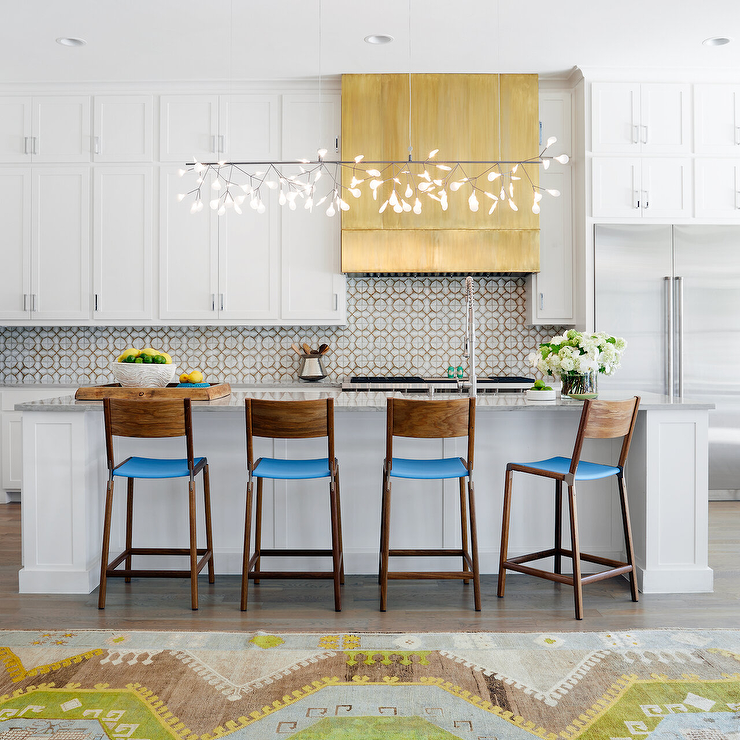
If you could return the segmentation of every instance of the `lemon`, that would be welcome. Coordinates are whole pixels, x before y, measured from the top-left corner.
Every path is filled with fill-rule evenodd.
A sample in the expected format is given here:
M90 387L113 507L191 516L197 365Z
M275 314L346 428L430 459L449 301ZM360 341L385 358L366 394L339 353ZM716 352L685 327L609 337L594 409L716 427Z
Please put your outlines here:
M185 383L190 382L188 373L182 373L179 377L179 382L181 383Z
M169 354L163 351L160 351L159 354L163 356L166 360L166 364L172 364L173 360Z
M117 359L118 362L123 362L129 357L139 357L140 351L134 348L130 347L130 348L125 349Z
M196 370L189 373L189 382L194 383L199 383L203 382L204 377L202 371Z
M140 355L149 356L153 356L161 353L157 351L152 348L148 347L141 350Z

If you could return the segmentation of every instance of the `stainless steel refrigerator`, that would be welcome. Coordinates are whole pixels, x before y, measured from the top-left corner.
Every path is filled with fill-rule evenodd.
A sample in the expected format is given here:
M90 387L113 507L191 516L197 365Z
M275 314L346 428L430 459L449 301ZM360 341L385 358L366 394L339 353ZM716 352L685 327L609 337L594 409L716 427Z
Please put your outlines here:
M716 403L716 409L710 412L709 447L709 489L718 492L709 498L740 497L740 226L598 225L595 229L595 328L625 338L628 343L620 370L611 378L599 377L600 388L639 390Z

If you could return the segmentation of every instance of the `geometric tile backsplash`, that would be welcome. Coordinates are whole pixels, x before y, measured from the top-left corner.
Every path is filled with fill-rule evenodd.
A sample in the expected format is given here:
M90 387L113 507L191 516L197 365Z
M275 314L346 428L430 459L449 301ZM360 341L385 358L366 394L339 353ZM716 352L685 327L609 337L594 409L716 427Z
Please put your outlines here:
M152 346L167 351L181 369L201 369L208 380L235 383L276 382L296 380L299 359L290 346L292 342L306 342L315 347L324 342L332 347L325 364L330 378L337 380L353 375L444 375L448 366L466 365L461 356L465 322L464 277L405 277L387 278L347 277L347 325L342 327L291 326L287 327L209 327L0 327L0 384L54 383L84 385L112 382L110 364L124 348ZM563 331L563 327L525 327L525 282L523 277L483 277L475 279L477 354L478 375L532 375L525 359L538 344Z

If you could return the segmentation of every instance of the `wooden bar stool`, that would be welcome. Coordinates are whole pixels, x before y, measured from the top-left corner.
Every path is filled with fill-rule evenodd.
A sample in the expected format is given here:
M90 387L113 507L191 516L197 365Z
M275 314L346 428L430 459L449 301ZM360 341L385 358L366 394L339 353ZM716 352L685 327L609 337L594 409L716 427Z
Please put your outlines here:
M639 600L634 571L634 556L624 476L624 469L636 421L640 397L621 401L585 400L572 458L557 457L530 463L508 463L506 469L498 589L498 597L504 597L506 569L512 570L574 586L575 618L583 620L582 588L584 584L628 573L633 602ZM513 473L516 471L549 478L555 480L555 548L508 559L508 543ZM620 496L626 553L625 562L582 553L579 546L575 482L601 479L616 476ZM620 455L616 466L580 461L583 441L588 438L613 439L623 437ZM567 484L571 535L571 550L564 549L561 542L562 524L562 484ZM528 562L553 556L554 573L523 565ZM606 566L607 570L583 576L581 572L581 560ZM561 556L572 558L573 576L562 575Z
M334 603L336 611L341 611L341 588L344 578L339 481L339 469L334 450L334 399L298 401L268 401L245 398L248 476L241 595L241 610L247 610L248 582L250 578L257 584L261 578L278 579L332 579L334 583ZM332 549L261 548L263 484L264 478L286 480L329 478L329 495ZM254 437L278 439L299 439L327 437L327 457L316 459L277 459L263 457L254 462L253 443ZM332 571L263 571L259 565L262 556L302 557L307 556L332 557ZM250 556L253 488L255 478L257 482L255 537L255 552Z
M198 575L207 562L209 583L214 583L215 575L214 571L208 464L205 457L194 458L191 405L190 400L123 400L103 399L108 471L101 563L101 572L98 607L105 608L107 577L124 577L127 583L134 577L182 577L191 579L191 605L193 610L198 609ZM189 477L189 548L132 547L134 479L158 479ZM185 437L187 458L183 459L129 457L118 465L114 463L113 436L141 438ZM113 500L114 480L117 476L127 478L126 544L123 552L108 564ZM132 569L132 558L136 555L189 555L190 569L184 570ZM203 471L206 542L206 549L198 549L196 539L196 517L195 476ZM116 568L125 561L124 570Z
M386 457L384 462L381 525L379 582L381 587L380 611L387 611L387 579L462 579L466 585L473 579L475 610L481 610L479 567L474 497L473 470L475 419L475 399L449 400L422 400L400 399L389 397L387 403ZM391 481L394 477L420 480L459 479L462 540L462 548L404 549L390 549ZM467 458L411 459L393 457L393 436L419 438L449 438L468 436ZM462 571L424 572L389 571L389 559L393 556L419 556L426 557L453 556L462 558ZM466 505L466 480L469 518ZM470 546L468 538L468 527L470 534Z

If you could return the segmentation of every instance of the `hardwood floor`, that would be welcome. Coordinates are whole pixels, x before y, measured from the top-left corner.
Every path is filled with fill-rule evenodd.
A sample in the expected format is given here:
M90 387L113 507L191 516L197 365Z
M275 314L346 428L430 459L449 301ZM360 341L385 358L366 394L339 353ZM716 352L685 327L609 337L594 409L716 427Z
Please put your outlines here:
M507 598L496 598L496 575L482 576L483 611L475 613L472 603L472 587L456 581L396 581L389 583L388 612L378 612L379 587L374 576L348 576L343 591L343 612L334 613L331 581L266 581L250 590L249 612L239 611L240 577L219 575L211 586L203 574L200 579L200 609L194 613L190 608L188 579L140 579L126 585L122 579L109 580L107 609L97 609L97 591L88 595L30 595L17 593L17 573L20 567L20 504L0 505L0 629L137 629L141 630L292 631L340 632L359 631L592 631L649 628L709 628L738 627L740 619L740 502L725 501L710 503L710 566L714 569L715 589L711 594L643 595L639 603L630 602L628 581L618 577L584 587L585 619L580 623L573 618L572 589L521 574L507 576Z

